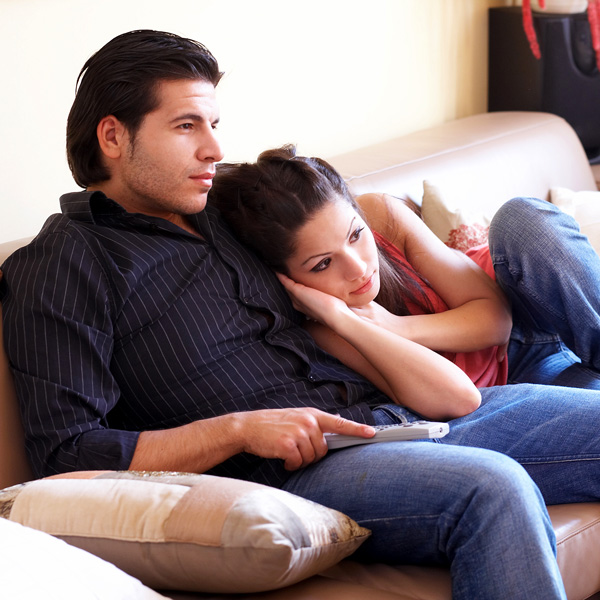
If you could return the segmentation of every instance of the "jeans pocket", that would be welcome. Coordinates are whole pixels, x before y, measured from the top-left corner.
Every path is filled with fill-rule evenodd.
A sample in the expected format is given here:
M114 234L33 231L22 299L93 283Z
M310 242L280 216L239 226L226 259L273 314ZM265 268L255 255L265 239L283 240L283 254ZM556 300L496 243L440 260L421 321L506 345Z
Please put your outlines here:
M376 425L389 425L401 423L406 423L422 419L422 417L404 407L393 404L385 404L372 409L372 412Z

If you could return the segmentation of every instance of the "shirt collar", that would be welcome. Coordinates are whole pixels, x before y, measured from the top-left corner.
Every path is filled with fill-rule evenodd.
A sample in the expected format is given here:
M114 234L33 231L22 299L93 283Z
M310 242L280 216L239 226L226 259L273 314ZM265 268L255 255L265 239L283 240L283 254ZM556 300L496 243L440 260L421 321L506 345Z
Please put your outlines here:
M130 226L135 224L139 227L149 226L153 228L158 227L169 229L177 227L161 218L129 213L119 204L109 198L101 191L82 191L64 194L60 199L61 210L64 215L74 220L85 223L99 225L103 224L103 217L127 217ZM199 213L188 216L190 220L206 241L214 242L216 230L219 230L219 211L208 206ZM178 228L182 234L191 235Z
M117 203L107 197L103 192L97 191L84 191L80 192L67 193L60 197L60 205L63 214L77 221L88 223L96 223L96 217L101 215L112 214L122 214L127 211Z

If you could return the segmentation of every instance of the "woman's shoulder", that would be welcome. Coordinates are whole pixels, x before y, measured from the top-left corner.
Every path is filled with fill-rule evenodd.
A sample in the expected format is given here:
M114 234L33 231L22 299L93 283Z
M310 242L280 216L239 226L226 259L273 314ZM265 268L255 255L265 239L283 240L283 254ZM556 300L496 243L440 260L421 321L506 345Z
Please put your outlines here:
M401 252L405 254L405 242L408 233L423 224L419 214L418 206L410 200L405 198L392 196L384 193L371 193L360 195L356 199L363 211L367 222L372 230L376 232Z

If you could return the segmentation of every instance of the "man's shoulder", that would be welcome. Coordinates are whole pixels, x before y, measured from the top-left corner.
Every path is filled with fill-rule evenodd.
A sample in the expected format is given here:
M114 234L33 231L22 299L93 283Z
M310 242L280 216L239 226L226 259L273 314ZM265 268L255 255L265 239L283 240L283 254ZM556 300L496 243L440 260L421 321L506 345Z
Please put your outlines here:
M2 269L8 279L14 280L15 274L19 273L19 278L24 280L34 276L40 269L55 270L58 277L61 268L65 267L67 263L87 263L89 267L93 261L102 254L102 247L91 229L85 224L66 215L58 213L49 216L37 235L30 241L17 249L7 257L2 265Z
M38 233L30 242L22 247L21 250L38 248L43 246L48 243L60 238L85 239L89 236L89 230L81 223L63 214L57 213L49 216Z

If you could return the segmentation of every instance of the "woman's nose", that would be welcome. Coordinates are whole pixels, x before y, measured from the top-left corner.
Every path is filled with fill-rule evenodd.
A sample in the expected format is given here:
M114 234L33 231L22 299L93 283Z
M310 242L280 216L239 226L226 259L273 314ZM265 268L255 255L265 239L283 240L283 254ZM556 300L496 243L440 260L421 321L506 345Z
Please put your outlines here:
M363 277L366 271L367 267L367 263L357 254L353 252L348 255L347 265L346 272L346 277L351 281Z

